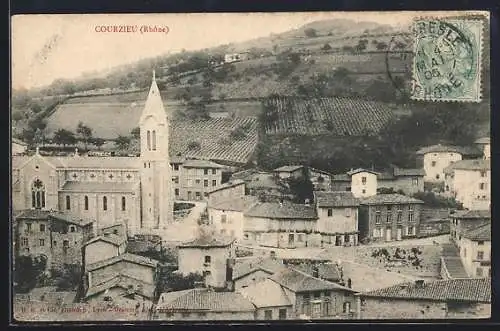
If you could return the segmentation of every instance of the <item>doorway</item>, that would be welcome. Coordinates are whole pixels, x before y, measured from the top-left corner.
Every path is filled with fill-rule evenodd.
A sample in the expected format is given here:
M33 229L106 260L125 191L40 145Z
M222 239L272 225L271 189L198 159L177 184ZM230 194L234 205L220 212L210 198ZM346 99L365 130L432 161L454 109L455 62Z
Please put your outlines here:
M391 241L392 239L392 233L391 228L387 228L386 231L386 241Z

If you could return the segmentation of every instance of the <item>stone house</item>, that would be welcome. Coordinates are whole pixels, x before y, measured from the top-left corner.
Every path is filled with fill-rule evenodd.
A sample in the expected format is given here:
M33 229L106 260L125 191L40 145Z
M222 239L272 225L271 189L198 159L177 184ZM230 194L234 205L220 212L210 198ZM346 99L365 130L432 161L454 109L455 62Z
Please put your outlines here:
M336 192L323 192L319 191L314 193L314 197L316 208L316 212L318 217L316 230L321 234L321 239L322 245L333 245L337 246L350 245L358 245L358 214L359 200L354 197L353 193L344 191Z
M216 204L216 203L244 196L245 194L245 182L242 180L233 180L223 184L216 188L208 192L208 197L207 199L208 205Z
M222 171L225 167L209 160L187 159L180 166L180 175L173 178L174 194L177 200L197 201L206 200L210 192L222 184ZM173 174L177 173L176 163L173 166Z
M288 248L314 246L319 246L321 240L320 236L316 231L316 222L317 218L316 214L315 207L308 204L296 204L286 201L282 202L259 202L244 212L244 234L241 243L255 245L259 245L271 247Z
M424 319L491 318L491 279L465 278L463 279L441 280L426 282L419 280L411 283L407 282L365 293L359 294L360 302L359 319Z
M407 238L413 238L417 236L420 225L420 212L423 201L399 194L381 194L360 200L359 230L361 239L368 238L375 241L381 240L385 241L400 240Z
M91 239L83 244L83 257L84 265L87 266L101 261L120 256L121 254L125 253L127 246L127 240L125 236L112 233L104 232L103 234L95 237Z
M491 222L491 211L487 210L459 210L450 215L450 236L451 240L457 244L461 240L462 234L479 226L479 225Z
M285 269L286 267L281 260L274 258L260 258L256 259L251 259L235 264L233 271L233 281L235 290L246 288L251 285L263 281L275 273Z
M66 264L78 265L82 265L82 256L81 251L83 243L91 237L94 231L93 226L93 220L83 219L64 213L54 211L31 209L22 212L16 216L16 230L14 249L19 255L32 255L30 256L44 255L47 259L47 266L58 268Z
M304 166L300 165L287 165L279 167L273 170L274 174L280 179L285 179L292 178L297 179L303 176L304 176L305 169L306 170Z
M273 201L277 202L287 197L283 192L286 190L286 187L275 174L255 169L249 169L234 173L232 173L230 181L239 180L243 180L245 183L245 188L246 194L258 197L266 201Z
M214 226L217 234L228 235L240 241L244 235L244 211L257 203L257 198L249 195L235 195L234 197L230 197L225 200L216 202L209 202L207 209L210 224Z
M309 167L307 169L308 172L308 176L312 183L315 191L330 191L332 188L332 181L333 175L325 171L320 170Z
M464 267L469 277L486 277L491 278L491 222L487 222L475 228L466 231L462 234L461 239L457 242L460 253L460 257Z
M159 298L158 302L153 315L153 320L170 321L180 321L195 320L199 321L230 320L254 320L256 310L254 305L240 293L223 291L219 292L212 289L200 288L195 288L181 291L162 293Z
M198 273L204 276L206 286L216 288L225 288L231 285L232 275L232 266L230 261L235 258L235 248L234 243L235 239L227 236L204 235L192 241L178 245L178 268L179 272L185 275L191 273Z

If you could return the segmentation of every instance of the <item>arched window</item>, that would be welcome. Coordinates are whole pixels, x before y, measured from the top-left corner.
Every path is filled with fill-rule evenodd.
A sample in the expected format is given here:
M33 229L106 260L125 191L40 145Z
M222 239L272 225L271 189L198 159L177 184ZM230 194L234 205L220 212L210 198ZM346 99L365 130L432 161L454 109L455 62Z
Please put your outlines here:
M107 209L107 198L105 195L103 198L103 210L106 211Z
M123 196L121 201L122 211L125 211L126 209L126 198L127 197Z
M35 208L44 208L45 206L45 187L43 183L40 179L37 179L33 182L32 187L32 207Z
M66 210L70 210L71 208L71 200L69 195L68 194L65 198L66 202Z
M154 129L152 132L152 150L155 151L156 151L156 132Z
M151 133L148 129L147 134L147 149L150 150L151 150Z
M88 196L85 196L84 199L84 209L87 210L89 209L89 201Z

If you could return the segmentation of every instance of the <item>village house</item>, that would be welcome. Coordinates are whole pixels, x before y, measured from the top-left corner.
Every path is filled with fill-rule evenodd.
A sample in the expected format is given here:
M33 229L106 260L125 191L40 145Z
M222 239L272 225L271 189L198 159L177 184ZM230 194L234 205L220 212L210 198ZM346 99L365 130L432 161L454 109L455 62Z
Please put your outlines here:
M208 193L222 184L222 172L223 166L214 162L206 160L188 159L181 164L179 180L180 184L177 191L173 190L177 200L197 201L206 200L208 196ZM177 172L175 163L174 165L173 172ZM174 176L174 185L178 184Z
M451 240L457 244L461 240L462 234L477 227L480 225L491 222L491 211L487 210L460 210L456 211L450 215L450 236Z
M12 138L11 143L11 155L21 155L25 153L26 153L28 145L28 144L18 139L14 138Z
M357 300L355 296L356 291L344 286L317 278L308 274L292 268L288 268L269 277L270 280L280 285L292 304L292 312L290 315L292 319L350 319L355 318L355 314L357 310ZM260 296L267 297L267 293L261 291Z
M466 231L462 234L461 239L457 242L460 252L460 256L464 267L469 277L486 277L491 278L491 222L482 224L475 228Z
M246 194L259 197L259 199L271 202L272 201L277 202L288 197L284 193L286 186L282 184L278 177L274 174L256 169L248 169L232 174L230 181L238 179L245 181L245 188Z
M310 275L316 278L322 279L331 282L339 284L351 288L349 283L343 279L343 273L341 268L335 263L327 262L329 263L303 263L293 266L294 269L301 271Z
M208 215L210 224L214 226L216 233L223 235L228 235L240 241L244 235L244 211L257 203L257 198L249 195L241 195L235 194L233 198L228 198L225 200L214 203L210 202L207 207Z
M490 159L491 154L490 147L490 141L491 141L490 137L483 137L476 140L475 143L478 148L483 151L483 159Z
M217 203L223 201L229 200L235 198L241 197L245 195L245 182L242 180L233 180L223 184L216 188L209 191L207 201L209 206Z
M112 285L116 282L122 285L130 281L130 284L142 284L142 288L136 286L134 289L140 292L143 290L146 291L152 286L156 286L158 270L158 261L138 255L128 253L124 253L116 256L90 264L87 264L85 268L85 281L84 285L85 291L85 297L100 294L103 287L107 287L108 291L104 290L102 300L109 301L114 298L109 299L105 298L110 289L116 286L121 287L118 285ZM120 297L123 293L123 286L121 290L113 291L113 293ZM144 298L147 293L143 293Z
M281 260L271 257L269 258L261 258L245 260L242 262L235 264L233 272L233 281L235 290L246 288L251 285L263 281L273 274L285 269L286 267Z
M205 288L195 288L186 290L163 293L160 296L153 315L153 320L170 321L180 321L195 320L199 321L230 320L255 320L255 306L247 299L237 292L220 292Z
M365 197L374 192L383 189L391 189L396 192L401 191L405 194L410 195L424 191L424 182L423 178L425 173L423 169L410 169L393 167L389 170L381 172L376 172L360 169L343 174L334 175L333 179L332 190L335 191L349 191ZM376 173L376 186L373 182L373 179L372 173ZM351 175L355 173L361 175L361 183L358 179L359 175L355 176ZM369 178L372 180L369 184L368 179ZM363 181L363 177L366 177L367 179ZM362 193L364 189L366 193Z
M83 244L83 260L85 266L91 265L95 263L115 257L117 257L126 252L127 244L127 240L126 236L113 233L111 233L104 231L101 235L94 237L88 241Z
M25 210L16 216L16 228L17 234L15 237L14 249L20 255L24 255L37 256L42 255L47 258L47 265L54 268L59 268L65 265L82 265L82 258L81 249L84 241L88 240L93 234L93 222L88 219L81 219L65 213L53 211L32 209L33 210Z
M196 273L204 275L205 286L216 288L224 288L232 286L232 264L231 260L236 257L234 243L235 239L227 236L211 235L205 234L190 242L185 243L178 245L178 268L179 272L185 275L191 273Z
M333 245L337 246L354 245L358 245L358 214L359 200L354 197L353 193L345 191L339 192L314 192L314 197L316 208L316 212L318 217L316 230L321 234L321 241L323 245Z
M330 191L332 188L332 181L333 175L325 171L320 170L309 167L307 168L308 172L308 176L312 183L315 191Z
M360 204L359 221L358 225L361 239L366 239L377 241L381 240L385 241L400 240L407 238L413 238L417 236L420 225L420 212L423 201L399 194L379 194L365 199L361 199Z
M317 218L314 206L307 204L297 204L286 201L282 202L259 202L244 212L244 234L241 243L245 244L266 246L271 247L286 248L305 247L312 246L319 247L321 239L320 235L316 233L316 222Z
M466 278L464 279L440 280L427 282L420 280L411 283L407 282L365 293L359 294L360 300L360 319L451 319L491 318L491 279Z
M473 160L462 160L454 163L444 169L445 177L445 190L444 195L453 197L458 201L462 203L464 208L472 210L489 210L491 201L491 164L489 159L477 159Z
M418 162L423 166L425 173L424 180L427 182L439 183L444 181L445 176L444 169L453 163L461 160L476 157L480 155L479 151L474 148L470 148L437 144L435 145L424 147L417 151Z
M274 174L280 179L287 179L291 178L296 179L300 178L304 176L306 170L304 166L300 165L287 165L279 167L273 170Z

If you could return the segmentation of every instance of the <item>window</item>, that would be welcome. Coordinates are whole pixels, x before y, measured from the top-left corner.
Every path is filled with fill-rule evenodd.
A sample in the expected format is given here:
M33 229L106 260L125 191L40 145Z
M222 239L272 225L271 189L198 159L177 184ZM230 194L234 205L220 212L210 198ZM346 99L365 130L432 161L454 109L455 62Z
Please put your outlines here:
M210 265L211 263L211 256L205 256L204 259L204 264L206 265Z
M413 222L414 220L414 215L412 210L410 210L408 216L408 222Z
M436 165L436 161L432 161L431 164L432 167L435 167Z
M29 242L28 238L22 238L21 242L21 246L29 246Z
M32 207L35 208L44 208L45 206L45 187L43 183L40 179L37 179L33 182L32 187Z
M363 188L362 193L365 194L366 192L365 188L364 190Z
M71 201L70 196L67 195L65 198L66 200L66 210L70 210L71 208Z
M483 268L479 267L477 268L476 269L476 276L478 277L482 277L483 275Z
M125 211L126 209L126 197L124 196L122 196L121 201L121 205L122 211Z
M303 297L302 307L301 312L303 314L309 315L310 313L310 303L309 301L310 299L308 294L305 294Z
M195 182L196 184L200 184L201 182L201 180L200 179L196 179Z
M105 195L103 198L103 210L106 211L107 209L107 198Z
M32 230L32 224L30 223L26 223L27 231L27 232L31 232Z
M69 242L68 240L64 240L63 243L63 251L65 252L69 247Z
M178 178L177 176L173 178L173 182L176 184L180 183L179 182L179 176Z
M88 210L89 208L89 201L88 196L84 196L84 210Z
M175 188L175 195L178 196L179 194L179 189L177 188Z
M479 186L480 191L481 190L485 190L486 186L486 183L480 183Z
M345 208L345 215L346 217L350 217L351 215L351 208Z
M397 216L397 223L402 223L402 211L398 211Z
M53 246L56 247L57 246L57 242L55 239L53 242Z
M484 256L484 252L482 251L478 251L477 254L477 260L483 260Z
M484 245L484 241L478 241L478 245Z
M412 180L412 185L414 185L414 186L418 185L418 177L413 177Z
M346 313L350 313L350 302L344 302L343 307L343 312Z
M147 134L147 148L150 152L151 148L151 133L148 129Z
M362 184L365 185L366 185L367 181L367 177L363 176L362 179Z
M381 222L381 215L380 213L376 213L375 218L375 224L380 224Z
M449 191L449 185L446 185L445 187L445 191Z
M440 179L440 175L438 174L437 173L435 177L438 181Z
M267 320L271 320L272 318L272 310L265 310L264 313L264 318Z
M201 192L195 192L196 200L201 200Z
M216 180L212 180L212 186L216 186L217 185L217 181Z
M207 181L205 178L204 183L204 187L208 187L209 185L208 179Z
M156 132L154 129L152 132L152 150L155 151L156 151Z
M208 175L208 169L204 169L204 175Z
M212 169L212 174L215 175L216 175L217 171L217 169Z
M221 214L221 223L226 223L227 219L227 215L223 214Z
M39 239L39 244L40 246L44 246L45 244L45 239Z
M333 210L331 209L327 209L327 213L328 217L334 216L333 215Z
M76 231L75 226L70 226L70 232L74 233Z
M410 226L409 229L410 234L414 236L415 234L416 236L416 227L414 226Z
M206 277L204 278L211 276L211 271L203 271L203 277Z
M174 164L173 167L174 170L177 171L179 170L179 165L178 164Z
M45 224L40 224L39 226L40 232L45 232Z
M481 177L486 177L486 171L481 171L480 174Z
M302 234L298 234L297 239L298 237L297 241L299 242L303 242L304 240L304 235Z
M388 211L387 217L386 218L386 222L388 223L392 223L392 213Z
M281 320L285 320L287 316L287 312L286 308L280 308L279 311L279 319Z
M220 232L221 235L225 235L226 233L226 229L221 229Z

